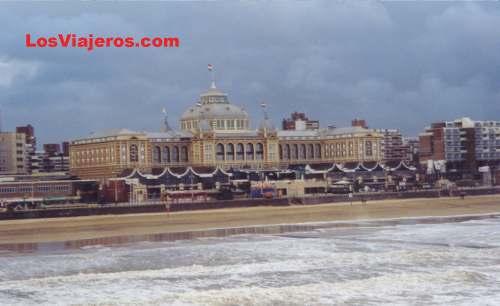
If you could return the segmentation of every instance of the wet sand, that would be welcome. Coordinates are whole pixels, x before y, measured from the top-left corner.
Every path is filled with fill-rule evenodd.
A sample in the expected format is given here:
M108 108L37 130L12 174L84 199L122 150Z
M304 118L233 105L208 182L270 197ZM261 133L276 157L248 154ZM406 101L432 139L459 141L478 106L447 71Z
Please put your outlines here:
M110 237L134 236L148 235L164 233L177 233L199 231L220 228L249 227L258 225L291 224L317 222L348 221L410 217L439 216L449 216L500 213L500 195L468 197L464 199L455 198L421 199L370 201L364 206L356 201L352 206L348 203L325 204L308 206L270 207L236 208L173 213L169 214L162 213L76 217L45 219L19 220L0 221L0 244L31 243L55 241L69 241Z

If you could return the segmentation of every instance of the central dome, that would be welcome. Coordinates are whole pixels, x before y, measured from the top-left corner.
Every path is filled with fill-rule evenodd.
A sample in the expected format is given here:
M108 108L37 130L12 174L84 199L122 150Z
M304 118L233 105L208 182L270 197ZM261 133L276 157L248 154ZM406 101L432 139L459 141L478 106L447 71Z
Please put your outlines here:
M186 110L181 117L181 129L187 131L195 131L199 129L201 121L206 121L211 129L215 131L232 132L239 132L248 130L249 124L249 118L248 114L243 108L233 105L229 102L227 94L220 92L214 85L205 93L200 95L200 102Z

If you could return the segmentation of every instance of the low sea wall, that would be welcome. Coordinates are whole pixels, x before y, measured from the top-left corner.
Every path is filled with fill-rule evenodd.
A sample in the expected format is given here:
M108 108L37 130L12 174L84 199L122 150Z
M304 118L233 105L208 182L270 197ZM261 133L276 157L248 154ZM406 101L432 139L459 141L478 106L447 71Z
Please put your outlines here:
M364 193L356 193L350 198L348 194L330 195L321 195L293 198L259 199L243 199L205 202L191 202L170 204L170 212L180 211L245 207L268 206L286 206L291 204L302 205L310 205L328 203L369 201L389 199L428 198L433 198L455 196L470 196L500 194L500 188L468 188L453 191L443 190L435 190L392 192ZM0 220L40 218L69 217L97 215L120 214L149 213L166 212L165 204L126 205L118 205L110 204L93 207L64 208L54 209L45 209L10 211L0 213Z
M126 205L118 205L110 204L96 207L63 208L53 209L41 209L27 210L11 211L0 213L0 220L40 218L69 217L97 215L120 214L150 213L161 212L166 212L166 208L165 204ZM276 199L247 199L205 202L181 203L170 204L170 212L194 210L215 209L241 207L272 206L284 206L288 205L288 199L284 198Z

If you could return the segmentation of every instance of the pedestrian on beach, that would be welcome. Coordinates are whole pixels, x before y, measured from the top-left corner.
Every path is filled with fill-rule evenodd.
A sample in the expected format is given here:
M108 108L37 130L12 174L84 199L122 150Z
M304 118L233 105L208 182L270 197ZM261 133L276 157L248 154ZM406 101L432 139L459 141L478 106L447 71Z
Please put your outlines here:
M362 197L361 200L363 206L365 206L367 202L366 198L364 197Z
M168 218L170 215L170 203L166 202L165 203L165 207Z

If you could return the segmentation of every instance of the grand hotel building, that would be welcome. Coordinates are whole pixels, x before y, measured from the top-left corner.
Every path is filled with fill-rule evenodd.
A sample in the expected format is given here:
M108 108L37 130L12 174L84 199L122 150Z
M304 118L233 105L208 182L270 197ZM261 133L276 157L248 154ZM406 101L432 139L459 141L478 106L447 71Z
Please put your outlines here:
M380 148L383 135L373 130L361 127L304 129L298 123L296 130L277 130L270 123L266 114L256 129L251 128L249 114L242 108L230 103L228 96L217 89L213 81L210 89L201 95L199 101L185 111L180 120L180 130L171 129L165 119L161 132L139 132L126 129L115 129L93 134L89 137L73 140L70 144L70 174L86 179L104 179L118 176L126 170L135 168L147 173L159 168L172 167L219 167L223 169L256 169L287 168L292 165L326 163L342 163L358 161L381 161L382 157Z

